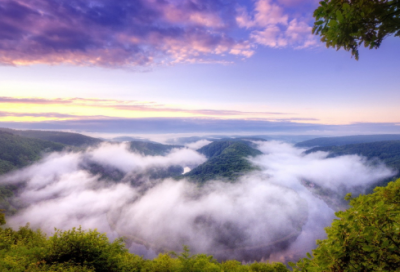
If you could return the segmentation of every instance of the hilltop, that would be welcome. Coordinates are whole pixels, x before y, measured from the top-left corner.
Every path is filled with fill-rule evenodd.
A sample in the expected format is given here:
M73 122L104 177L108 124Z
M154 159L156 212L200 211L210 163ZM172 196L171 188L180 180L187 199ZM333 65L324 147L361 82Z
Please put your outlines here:
M400 134L378 134L376 135L357 135L353 136L333 137L325 137L317 138L300 142L295 145L297 147L302 147L306 148L317 147L334 146L338 146L354 144L368 143L372 142L389 141L393 141L400 140Z
M43 155L45 153L56 151L60 151L66 146L62 144L39 139L28 138L19 136L5 131L0 131L0 175L4 174L13 170L21 168L30 164L40 159ZM10 212L13 210L12 205L8 202L18 188L16 185L0 185L0 209L4 209Z
M78 147L89 146L99 144L103 140L76 133L55 131L30 130L17 130L5 128L0 128L0 132L1 131L7 132L16 135L24 137L37 139L49 141L65 145Z
M208 159L206 162L193 169L188 173L184 175L195 181L202 183L212 179L221 178L232 181L242 174L255 169L246 158L256 156L262 154L260 151L254 148L252 142L248 141L245 139L223 139L221 140L215 141L197 150L200 153L205 155Z
M338 146L315 147L305 151L305 154L321 151L325 152L329 152L328 158L330 158L347 155L357 155L365 157L369 163L374 164L382 162L390 168L396 171L396 175L381 181L377 184L373 184L366 188L365 193L372 193L374 188L377 186L384 186L395 178L398 178L400 173L400 141L383 141L381 142L376 142L357 144ZM311 183L307 181L304 181L304 185L308 188L315 194L319 195L329 205L336 210L342 210L347 207L347 202L343 200L343 196L335 193L333 191Z
M327 157L334 157L346 155L357 155L366 157L368 160L377 159L383 162L388 166L395 170L400 171L400 140L398 141L387 141L366 143L358 144L353 144L340 146L336 146L316 147L308 150L304 153L310 154L309 153L320 151L328 152L331 154Z
M0 175L12 170L22 167L26 166L39 159L43 154L47 152L60 151L66 146L59 143L38 139L23 137L4 131L0 131Z

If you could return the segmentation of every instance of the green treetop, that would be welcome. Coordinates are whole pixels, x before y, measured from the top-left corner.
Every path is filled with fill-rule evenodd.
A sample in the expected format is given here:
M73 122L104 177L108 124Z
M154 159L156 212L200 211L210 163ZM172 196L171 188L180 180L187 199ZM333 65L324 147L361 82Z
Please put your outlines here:
M358 47L362 44L370 49L379 47L384 38L392 34L395 36L400 36L400 0L393 1L383 0L325 0L320 2L320 6L313 12L316 19L313 29L313 33L322 36L321 41L325 43L327 47L332 47L338 49L343 48L353 54L358 61L359 56Z
M350 205L353 207L343 212L337 212L336 215L339 219L334 221L331 227L325 229L329 238L317 241L318 247L308 257L301 260L296 264L290 264L295 267L294 271L339 271L343 272L348 271L399 271L400 263L400 178L396 182L392 182L386 187L377 187L372 195L363 195L351 200Z

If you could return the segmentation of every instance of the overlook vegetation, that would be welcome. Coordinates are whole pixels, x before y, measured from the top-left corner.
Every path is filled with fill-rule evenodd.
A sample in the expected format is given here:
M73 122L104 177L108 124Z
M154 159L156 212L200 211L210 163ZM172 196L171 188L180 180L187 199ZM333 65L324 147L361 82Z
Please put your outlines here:
M337 146L347 145L352 144L357 144L374 142L387 141L393 141L400 140L400 135L396 134L382 134L380 135L357 135L353 136L333 137L325 137L317 138L300 142L295 145L297 147L311 148L314 147Z
M387 187L377 187L374 193L369 195L362 195L351 200L350 204L351 208L345 211L337 212L336 215L338 219L334 220L330 228L326 228L328 239L316 241L318 246L308 257L301 260L296 264L290 264L294 267L294 271L366 271L398 271L400 263L400 178L397 181L389 183ZM347 199L352 198L349 195Z
M80 271L106 271L127 272L137 271L150 272L155 271L159 272L164 271L213 271L217 272L229 271L252 272L250 271L282 272L289 271L282 263L255 263L244 265L237 261L231 260L220 263L211 256L203 254L191 255L187 248L179 255L172 253L159 254L154 260L146 260L137 255L129 253L121 239L110 242L106 235L93 230L85 231L80 228L65 231L57 230L53 236L47 237L39 230L33 231L28 225L16 231L10 228L0 228L0 270L13 272L24 271L67 271L71 272ZM1 222L5 223L4 218Z
M202 183L212 179L221 178L232 181L242 174L255 169L255 167L245 158L253 156L260 155L260 151L252 147L250 142L240 139L224 139L212 143L199 149L198 152L203 154L209 159L205 162L184 175L195 181Z

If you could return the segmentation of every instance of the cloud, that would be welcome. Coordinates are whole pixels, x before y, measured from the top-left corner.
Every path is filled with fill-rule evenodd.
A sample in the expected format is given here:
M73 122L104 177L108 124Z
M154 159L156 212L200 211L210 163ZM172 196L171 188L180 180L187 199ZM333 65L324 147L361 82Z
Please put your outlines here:
M246 8L239 6L237 9L236 23L242 28L251 29L250 38L253 42L270 47L275 48L291 47L299 49L316 46L317 42L315 38L311 33L311 26L307 24L308 16L299 16L299 13L295 14L289 14L287 10L285 10L283 6L290 6L299 4L295 1L282 1L262 0L257 0L253 11L250 15Z
M400 134L400 126L396 123L360 123L345 125L335 125L317 124L287 120L279 121L258 120L232 119L227 120L206 118L100 118L98 119L68 120L29 122L0 122L0 126L17 129L62 130L75 131L83 133L107 133L130 134L140 134L199 133L215 133L258 134L280 134L333 135L343 136L346 135L369 134L384 134L393 133Z
M51 112L38 113L20 112L12 112L0 111L0 117L35 117L46 118L67 119L76 119L97 118L105 118L105 116L87 116L79 115L63 114Z
M2 96L4 97L0 97L0 103L11 103L22 104L20 103L29 104L37 104L41 105L46 104L69 104L73 102L71 99L67 99L57 98L53 99L39 98L24 98L10 97L6 97Z
M185 62L207 60L212 61L214 56L229 54L230 50L242 42L228 36L225 30L229 28L233 10L230 5L218 0L197 1L183 0L176 1L170 0L163 1L145 0L130 1L124 0L116 2L108 0L92 1L63 1L33 0L22 2L14 0L1 0L0 5L0 63L12 65L22 65L40 63L54 64L65 63L78 65L117 66L144 66L178 62ZM247 56L248 52L241 55Z
M239 5L239 1L207 0L138 0L134 1L126 0L115 1L107 0L92 1L64 0L57 1L41 0L18 1L14 0L0 0L0 64L8 65L55 64L64 64L111 67L146 67L179 63L232 63L232 57L249 58L255 53L257 43L272 47L291 47L304 48L316 45L303 31L311 15L299 8L299 1L283 0L279 1L267 0L248 1ZM316 1L309 0L301 4L312 10ZM235 34L239 28L246 29L244 36L239 37ZM271 34L276 27L280 29L280 34ZM296 21L297 27L289 26Z
M204 139L202 140L201 140L194 142L186 144L184 145L187 147L191 149L197 150L204 146L205 146L211 143L211 141Z
M307 155L303 154L304 150L295 148L289 144L276 142L269 142L261 143L259 148L265 155L258 157L252 162L266 170L265 174L279 178L279 175L287 175L294 176L300 180L307 180L324 187L336 191L340 188L350 193L353 188L360 186L365 186L372 183L377 180L382 180L395 174L392 170L388 169L385 165L381 164L370 166L362 157L355 155L342 156L333 158L328 158L329 152L321 152L311 153Z
M282 122L273 122L262 120L253 120L235 119L225 120L206 118L110 118L106 119L63 120L55 121L31 122L0 122L0 126L21 129L41 129L64 130L70 130L90 132L117 133L207 133L242 133L255 132L260 133L277 132L294 133L314 131L323 131L333 128L330 126L302 123L298 123L286 121ZM400 128L396 127L397 131Z
M0 112L0 116L11 116L20 117L25 116L36 117L80 119L98 119L107 118L107 116L101 115L94 115L90 116L80 115L76 112L88 112L85 108L89 108L89 112L93 112L93 109L107 109L108 115L114 117L131 117L133 112L140 112L140 116L146 116L146 114L153 116L162 116L166 113L170 113L180 116L185 115L211 117L221 117L225 118L242 116L251 118L257 116L276 119L271 116L278 115L293 115L293 113L267 111L263 112L216 109L193 109L174 107L149 101L121 100L108 99L76 98L57 98L53 99L49 98L31 98L27 97L23 98L13 97L0 97L0 104L6 104L11 107L15 104L26 106L26 112L20 112L21 107L18 107L19 112L5 111ZM54 112L54 106L58 106L60 111L74 112L76 114L66 114L50 112L46 112L47 105Z
M178 164L183 167L198 165L206 159L198 153L186 148L171 151L167 156L144 156L130 152L125 144L106 144L79 152L64 152L50 154L38 163L0 178L0 184L25 182L14 202L25 208L7 220L14 228L30 222L32 227L39 227L51 234L55 228L67 229L81 225L84 229L95 228L112 238L124 236L132 252L151 257L158 251L179 250L183 244L189 245L194 253L200 252L213 254L219 258L235 258L249 261L268 257L283 261L295 259L315 247L315 240L325 238L324 229L334 217L334 211L317 195L313 194L303 182L304 178L336 192L343 186L349 190L360 185L364 187L394 174L383 165L371 166L358 156L347 156L331 159L321 153L304 155L302 150L287 144L272 141L259 143L259 148L264 154L251 160L261 170L252 172L233 183L228 183L216 180L201 186L183 179L178 181L171 179L153 179L149 173ZM123 172L123 176L117 181L102 177L88 168L92 163L105 170L116 169Z

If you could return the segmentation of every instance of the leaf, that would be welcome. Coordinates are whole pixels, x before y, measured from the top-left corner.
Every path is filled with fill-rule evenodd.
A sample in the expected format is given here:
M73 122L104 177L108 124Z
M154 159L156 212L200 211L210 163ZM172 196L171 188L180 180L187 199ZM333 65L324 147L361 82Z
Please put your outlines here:
M343 22L343 16L340 10L337 10L336 12L336 16L337 18L340 23Z

